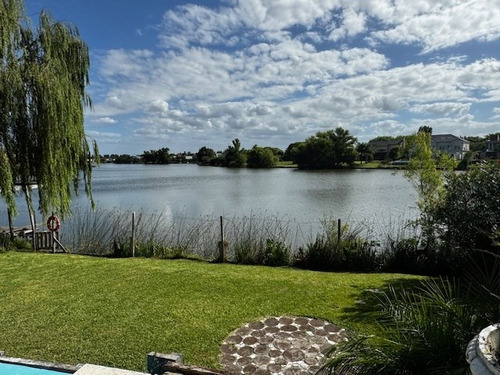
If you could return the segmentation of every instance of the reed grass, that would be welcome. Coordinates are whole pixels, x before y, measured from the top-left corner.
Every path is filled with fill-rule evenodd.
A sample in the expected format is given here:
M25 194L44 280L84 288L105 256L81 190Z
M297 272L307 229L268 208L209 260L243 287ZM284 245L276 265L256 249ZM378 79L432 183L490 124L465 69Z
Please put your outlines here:
M424 253L421 247L420 230L408 220L402 220L390 225L381 240L377 239L367 223L348 224L343 223L339 231L337 220L326 216L321 221L321 231L315 235L294 219L261 213L240 217L222 218L212 215L190 218L181 215L173 217L160 212L135 212L135 242L132 250L132 211L98 209L94 212L89 210L77 210L65 225L63 242L73 253L117 257L138 256L142 257L199 259L209 261L225 261L242 264L280 266L291 265L308 269L330 271L395 272L423 274L437 274L439 258L430 252ZM224 252L221 254L222 228Z
M196 257L210 261L218 258L221 238L221 225L220 218L213 215L202 216L198 218L189 218L181 216L171 217L161 212L136 212L135 217L135 244L137 256L168 258L173 257ZM132 252L130 240L132 236L132 211L126 211L97 209L96 211L86 210L76 210L74 214L65 224L66 231L63 238L73 253L108 256L131 256ZM227 218L223 219L223 228L226 245L226 260L233 262L246 261L241 263L262 264L259 260L266 251L266 244L270 241L282 243L286 248L293 248L300 241L301 231L297 222L286 217L268 216L253 214L249 216Z

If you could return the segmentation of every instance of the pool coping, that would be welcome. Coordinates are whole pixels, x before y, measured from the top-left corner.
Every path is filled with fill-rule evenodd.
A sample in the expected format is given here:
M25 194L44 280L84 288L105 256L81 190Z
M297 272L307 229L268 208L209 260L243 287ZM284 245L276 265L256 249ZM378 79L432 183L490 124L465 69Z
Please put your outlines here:
M2 352L0 350L0 363L4 363L21 365L31 367L49 370L61 372L71 374L76 373L83 365L72 366L74 365L61 364L52 362L39 361L7 356Z
M139 372L126 369L90 364L69 365L51 362L33 360L6 356L4 351L0 351L0 363L21 365L36 368L50 370L75 375L149 375L153 374L174 375L225 375L225 373L183 364L182 355L175 353L166 354L155 352L148 353L147 358L147 372Z
M144 373L123 369L90 364L79 364L75 366L71 365L51 362L32 360L21 358L5 356L4 352L0 352L0 363L2 363L18 365L47 370L76 375L149 375Z

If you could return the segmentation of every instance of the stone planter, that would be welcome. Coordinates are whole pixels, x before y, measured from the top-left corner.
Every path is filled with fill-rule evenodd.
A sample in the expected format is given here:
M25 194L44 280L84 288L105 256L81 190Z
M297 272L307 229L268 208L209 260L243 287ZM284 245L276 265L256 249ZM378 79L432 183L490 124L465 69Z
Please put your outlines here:
M467 361L470 365L470 370L473 375L500 375L500 323L497 323L482 330L469 344L466 351L466 357Z

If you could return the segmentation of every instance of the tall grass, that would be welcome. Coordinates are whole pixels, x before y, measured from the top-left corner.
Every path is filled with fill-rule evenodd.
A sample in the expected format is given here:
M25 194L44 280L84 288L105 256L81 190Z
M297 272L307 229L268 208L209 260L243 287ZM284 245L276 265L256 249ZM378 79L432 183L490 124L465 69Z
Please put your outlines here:
M288 265L290 260L290 248L296 243L298 230L297 222L284 218L274 217L264 217L257 214L240 218L235 217L227 221L226 230L226 238L229 242L227 258L237 263L248 264L281 265Z
M219 217L207 215L196 219L183 217L171 217L159 212L147 213L138 211L135 215L135 255L139 256L164 258L181 257L197 257L207 260L216 260L219 256L219 246L221 239L221 223ZM291 248L300 238L301 232L296 222L290 219L277 217L267 217L256 214L248 216L224 219L222 223L225 241L225 260L247 264L264 264L283 265L288 264ZM94 212L87 210L77 210L65 224L66 232L63 237L66 245L75 253L106 256L131 256L133 252L131 247L132 227L132 211L102 210L98 209Z
M217 229L216 222L209 217L196 220L181 218L173 219L161 212L146 213L142 212L135 213L134 250L132 248L133 215L132 211L108 210L97 209L96 211L86 210L77 210L74 214L65 224L66 231L64 235L64 241L72 252L81 254L123 257L132 256L134 252L136 256L166 258L189 257L201 257L209 260L215 256L217 249Z
M361 226L357 227L351 227L345 224L343 225L337 221L326 218L322 221L323 232L318 235L314 241L310 241L304 248L302 248L295 254L293 263L296 267L325 271L361 271L368 272L377 270L377 256L375 247L375 243L364 239L362 235L363 229Z
M134 249L132 249L132 211L98 209L94 212L90 210L76 210L74 214L64 225L63 242L73 253L118 257L137 256L163 258L195 258L211 261L221 260L221 229L224 237L224 260L235 263L280 266L290 265L302 268L326 271L401 272L423 274L436 274L441 260L432 252L423 250L418 227L399 222L384 234L382 239L377 239L365 222L353 225L343 224L339 229L337 220L329 217L322 218L320 232L315 235L294 219L257 213L242 217L223 218L221 227L220 217L210 215L193 218L167 215L160 211L135 213Z

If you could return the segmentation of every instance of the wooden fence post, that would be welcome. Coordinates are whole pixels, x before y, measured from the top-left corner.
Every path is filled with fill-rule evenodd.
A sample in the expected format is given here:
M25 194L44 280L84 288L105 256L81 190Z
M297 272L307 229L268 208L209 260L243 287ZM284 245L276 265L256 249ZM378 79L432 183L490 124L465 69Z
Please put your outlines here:
M342 243L341 242L341 219L338 219L338 244Z
M224 233L223 218L224 217L220 216L220 233L221 237L219 245L219 260L220 262L224 262L225 260L225 244Z
M131 241L132 257L135 257L135 221L136 213L134 212L132 212L132 232Z

